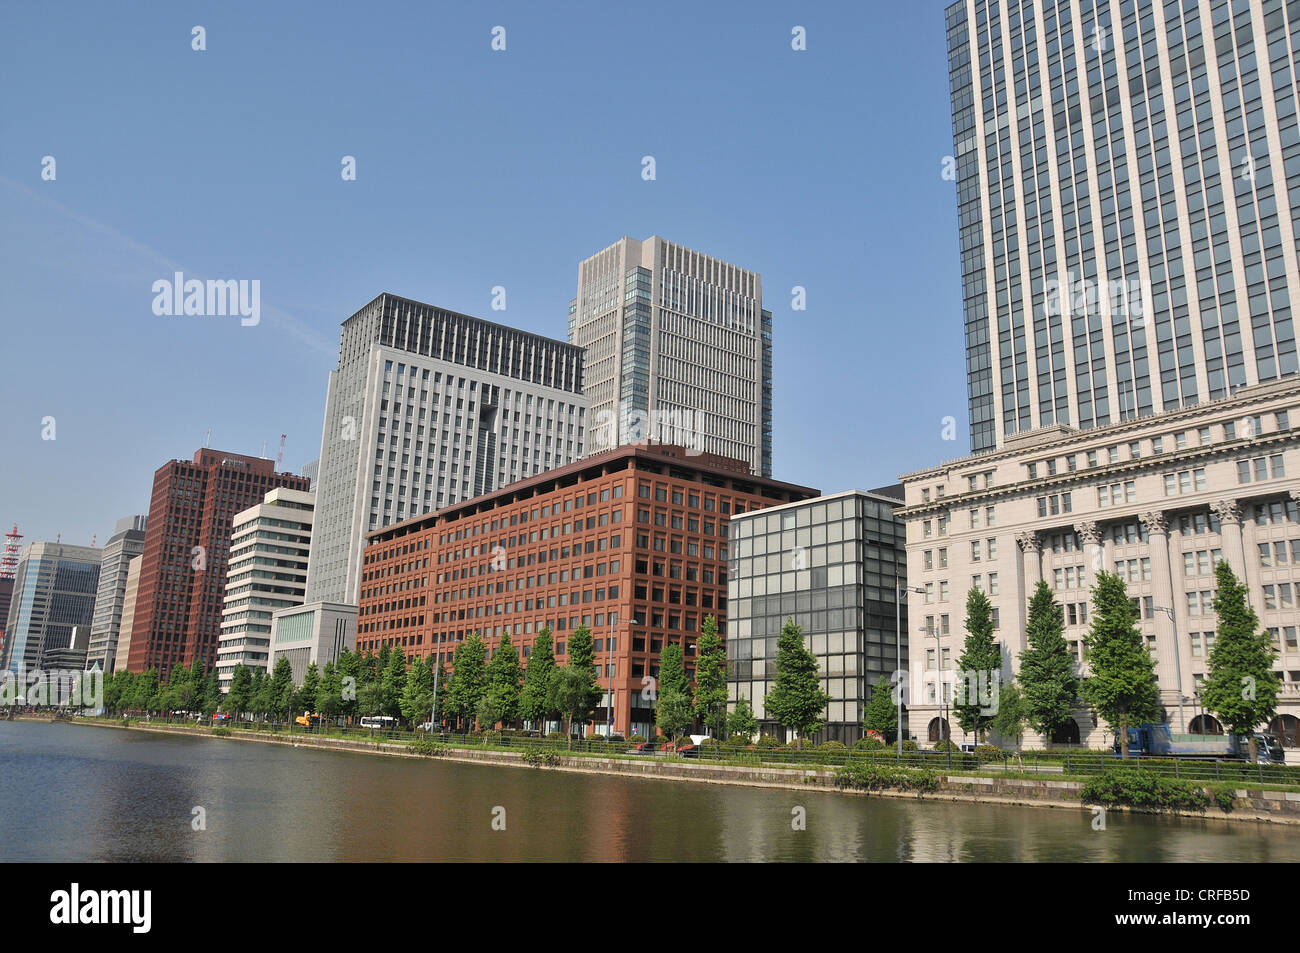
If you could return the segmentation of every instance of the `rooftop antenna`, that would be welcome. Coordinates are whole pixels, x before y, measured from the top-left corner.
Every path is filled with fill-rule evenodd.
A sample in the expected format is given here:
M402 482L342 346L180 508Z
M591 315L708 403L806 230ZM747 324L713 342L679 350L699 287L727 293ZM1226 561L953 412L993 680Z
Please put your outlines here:
M12 530L4 536L6 541L3 551L0 555L0 579L11 579L15 577L18 560L19 547L18 542L23 536L19 532L15 522Z
M96 546L97 534L92 534L91 548L95 548Z
M204 448L210 448L211 426L207 430L207 434L205 440Z

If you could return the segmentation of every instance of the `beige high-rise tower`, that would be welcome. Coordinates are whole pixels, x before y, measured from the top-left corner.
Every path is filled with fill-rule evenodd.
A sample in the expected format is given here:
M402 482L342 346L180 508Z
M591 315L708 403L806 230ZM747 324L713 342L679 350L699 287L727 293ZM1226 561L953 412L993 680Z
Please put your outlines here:
M579 264L577 297L570 302L568 340L586 349L584 391L591 403L586 451L589 455L620 445L649 441L680 444L692 449L748 461L752 474L771 476L772 368L771 313L763 309L761 275L654 236L641 241L626 237Z

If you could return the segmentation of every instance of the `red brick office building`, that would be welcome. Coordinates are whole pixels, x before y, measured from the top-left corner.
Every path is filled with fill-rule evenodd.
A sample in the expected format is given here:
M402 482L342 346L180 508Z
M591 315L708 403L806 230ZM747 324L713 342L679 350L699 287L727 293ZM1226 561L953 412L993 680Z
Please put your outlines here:
M663 446L623 446L507 486L495 492L369 533L363 559L356 649L377 652L381 646L400 647L407 656L437 657L449 667L458 644L477 630L492 652L507 630L525 665L538 631L551 628L558 665L567 662L567 637L582 623L592 630L602 685L613 684L615 732L645 734L654 724L653 704L642 700L645 676L658 677L659 655L667 643L682 642L688 676L693 676L699 627L706 616L713 613L725 640L729 520L733 514L815 497L818 490L751 476L745 462Z
M280 486L307 491L311 482L306 477L274 472L274 461L215 450L200 449L191 461L177 460L167 463L155 473L142 559L127 667L133 673L155 668L164 681L175 664L190 665L198 657L210 668L215 663L226 578L233 515L262 501L267 491Z

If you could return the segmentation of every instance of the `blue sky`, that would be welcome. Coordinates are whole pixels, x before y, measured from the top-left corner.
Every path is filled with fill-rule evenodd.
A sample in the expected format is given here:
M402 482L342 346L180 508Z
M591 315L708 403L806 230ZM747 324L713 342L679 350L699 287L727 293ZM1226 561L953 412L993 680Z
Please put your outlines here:
M829 491L889 484L899 474L968 452L955 186L939 174L951 143L942 1L660 3L651 8L606 2L98 4L6 4L0 12L0 394L0 523L34 539L103 544L119 516L147 511L153 471L169 459L191 457L211 427L214 448L272 456L286 432L284 468L295 472L318 455L328 371L335 365L339 323L383 290L563 339L579 261L624 236L660 236L760 272L775 331L774 476ZM247 328L235 317L156 317L151 285L179 270L189 277L260 280L261 323ZM507 311L491 311L491 288L507 288ZM792 311L790 288L807 288L807 311ZM356 156L357 181L342 181L342 156ZM641 179L641 156L655 156L657 180ZM807 50L791 50L793 26L807 28ZM192 26L206 28L206 51L191 50ZM941 439L942 417L957 418L956 441ZM490 50L495 25L506 27L506 51ZM54 156L56 179L42 180L42 157Z

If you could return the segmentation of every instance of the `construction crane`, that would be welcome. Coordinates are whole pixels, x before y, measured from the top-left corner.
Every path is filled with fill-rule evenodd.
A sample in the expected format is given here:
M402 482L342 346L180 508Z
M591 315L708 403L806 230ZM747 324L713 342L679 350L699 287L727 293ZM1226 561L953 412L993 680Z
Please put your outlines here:
M14 524L12 531L4 536L6 542L0 560L0 578L13 579L16 574L19 550L18 542L23 536L18 531L17 525Z
M275 471L279 472L281 468L284 448L287 435L282 432L280 439L279 450L276 461L275 467Z

